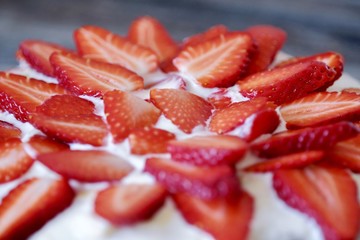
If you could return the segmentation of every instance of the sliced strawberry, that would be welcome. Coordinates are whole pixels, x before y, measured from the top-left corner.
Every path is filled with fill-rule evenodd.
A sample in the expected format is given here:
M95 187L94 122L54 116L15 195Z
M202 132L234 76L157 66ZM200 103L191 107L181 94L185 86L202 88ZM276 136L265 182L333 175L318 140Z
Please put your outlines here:
M240 88L240 92L246 97L250 98L261 97L265 97L270 101L272 101L276 104L280 104L291 101L304 96L309 93L314 91L325 85L329 81L333 78L335 71L327 66L325 63L314 61L309 61L305 62L301 62L281 68L277 68L264 72L254 74L242 80L238 81L238 84Z
M227 95L228 93L228 88L221 88L220 90L209 95L208 99L207 100L217 109L222 109L228 106L232 103L232 101L231 97Z
M345 88L347 89L343 89L342 92L357 93L355 94L360 95L360 88Z
M333 148L329 149L327 155L330 160L343 166L348 168L353 171L359 173L360 171L360 135L357 136L357 137L349 139L345 141L338 142Z
M130 173L134 169L128 162L117 156L101 150L89 150L85 151L75 150L64 150L62 151L40 154L37 158L38 160L52 170L66 178L75 179L79 181L86 182L112 181L121 179Z
M110 130L114 138L115 142L119 142L127 138L130 133L135 130L149 126L153 126L157 121L161 114L161 112L152 104L141 99L135 96L130 93L115 90L105 93L104 98L105 112L108 124L110 125Z
M189 46L194 46L217 37L226 33L229 31L227 27L223 25L219 24L220 25L215 25L211 27L204 32L185 38L183 42L183 48L185 48Z
M52 67L49 61L49 58L52 53L64 51L65 53L71 51L61 46L56 44L38 40L24 40L20 45L20 49L21 55L32 68L48 76L54 76Z
M29 118L29 113L34 112L36 107L40 105L47 99L54 95L59 94L66 94L66 90L56 84L47 83L45 82L19 75L4 72L0 72L0 110L7 111L13 114L18 120L26 122Z
M287 34L284 30L274 26L268 25L256 25L246 29L245 32L249 33L255 42L257 48L252 56L248 71L248 74L253 74L262 71L266 70L273 61L277 53L282 47L287 38Z
M254 200L248 193L243 192L233 201L225 201L227 199L219 198L211 200L205 200L197 198L188 194L181 193L173 195L173 199L177 207L186 221L200 228L214 236L215 240L235 240L246 239L250 231L251 220L254 213Z
M341 77L343 71L344 59L342 55L338 53L334 52L323 52L325 53L321 53L310 56L304 57L297 57L291 58L282 62L275 66L278 67L282 67L290 65L296 63L300 62L313 61L319 61L324 63L328 66L335 71L335 74L331 80L326 84L319 89L317 90L323 91L325 90L332 85L335 81Z
M291 129L312 126L318 126L330 123L332 123L344 120L349 120L353 121L360 120L360 96L354 93L340 92L320 92L318 93L314 93L281 106L280 111L281 114L286 123L287 128Z
M251 37L245 33L227 33L194 46L190 46L181 51L179 55L173 60L174 64L180 72L191 75L198 83L207 88L220 87L228 87L234 85L237 80L246 72L250 57L253 45Z
M90 144L96 146L100 146L104 144L105 139L108 134L107 126L104 122L101 117L93 114L74 115L56 116L48 116L44 114L39 113L35 113L31 115L30 123L43 132L48 136L67 143L79 143Z
M156 53L160 62L168 61L173 59L177 55L179 48L176 42L172 38L164 26L156 19L152 17L148 16L139 17L139 18L132 22L130 26L128 34L129 40L137 44L150 49Z
M145 127L147 128L140 129L133 132L129 135L130 150L132 154L138 154L140 155L152 153L167 153L167 143L171 140L176 138L175 134L172 133L165 130L149 127Z
M62 54L64 53L55 53L50 58L51 63L54 68L54 73L58 80L60 85L77 95L103 96L105 92L116 89L124 91L131 91L141 89L144 87L144 82L142 77L131 71L121 66L113 64L82 58L70 53Z
M163 205L167 196L167 190L158 184L153 185L137 184L124 184L117 186L111 186L100 192L98 194L95 201L95 212L115 225L126 225L133 224L150 219Z
M168 146L168 150L171 155L172 159L177 161L184 162L197 165L209 165L230 164L234 164L242 159L247 150L247 143L237 137L233 136L217 135L219 136L198 136L189 138L182 140L174 140L169 142Z
M35 156L41 154L47 153L60 151L64 150L69 149L69 146L66 144L49 138L45 136L35 135L26 143L26 146L30 147L30 148L32 152Z
M20 138L22 133L20 129L11 124L0 120L0 140L4 141L5 140L9 138Z
M249 166L244 169L244 171L255 172L264 172L275 171L279 169L302 168L307 166L318 161L322 160L324 156L324 151L304 151L306 152L295 153L287 155L274 158L261 161Z
M120 36L105 29L95 26L85 26L75 30L74 36L77 49L81 56L97 60L120 65L128 69L141 75L156 70L158 66L158 60L156 55L153 51L135 44L128 40Z
M340 122L334 124L311 128L307 128L296 130L282 132L274 135L269 138L253 143L251 147L252 150L257 156L270 158L283 155L310 150L326 150L334 146L337 142L354 137L360 133L360 130L353 124L349 122Z
M235 129L237 135L245 140L250 141L265 133L270 133L274 131L278 126L280 121L278 116L274 108L273 104L267 102L266 98L260 97L255 99L248 101L234 103L222 109L217 110L214 114L210 122L209 127L210 131L220 134L226 133Z
M204 199L212 199L223 196L231 198L237 195L239 191L239 182L236 176L234 169L226 165L221 165L213 167L201 166L194 166L190 164L177 162L171 159L157 158L149 158L146 162L144 171L148 172L154 176L158 182L165 186L170 193L177 193L186 192Z
M158 108L162 111L166 118L172 121L173 124L180 128L183 132L187 133L191 133L194 128L199 125L205 125L206 121L211 115L212 105L205 100L200 97L189 92L183 90L173 89L152 89L150 92L150 99L154 104Z
M61 179L60 180L42 179L33 178L25 181L12 190L2 201L0 207L0 239L27 239L33 233L38 230L50 220L69 206L70 206L75 196L74 192L66 181Z
M273 186L280 198L291 207L296 209L306 214L315 220L321 228L325 239L356 239L359 230L360 218L359 206L357 198L357 188L355 183L347 172L341 169L335 168L315 166L311 166L304 169L289 169L276 171L273 176Z
M0 183L8 182L18 178L28 171L34 162L32 158L25 151L23 143L17 137L12 139L8 139L0 143Z
M36 108L36 112L44 114L48 116L59 116L70 115L89 114L93 114L95 110L95 105L91 102L85 99L73 95L69 95L63 94L65 95L55 95L48 99L41 105Z

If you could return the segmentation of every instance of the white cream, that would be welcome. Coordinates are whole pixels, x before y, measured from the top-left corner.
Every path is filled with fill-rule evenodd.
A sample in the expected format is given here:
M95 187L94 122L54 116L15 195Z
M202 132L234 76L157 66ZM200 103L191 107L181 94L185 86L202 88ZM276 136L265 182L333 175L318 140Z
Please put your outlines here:
M71 185L78 191L77 197L71 206L52 220L30 238L30 240L84 240L113 240L117 239L136 240L214 240L209 234L185 222L171 200L169 198L164 207L150 220L132 226L122 227L115 227L94 214L93 206L96 193L107 186L107 183L91 184L81 184L75 181L71 181ZM319 240L323 239L320 229L313 220L300 212L289 207L277 197L271 185L271 173L265 174L239 173L244 188L255 198L255 210L249 235L249 240L289 240L296 239ZM136 170L128 176L122 180L122 184L137 183L154 183L154 178L148 174L142 172L146 158L154 155L140 156L130 154L130 150L128 141L115 145L109 135L108 143L103 149L119 156L133 164ZM56 178L60 176L50 171L40 163L36 162L28 173L19 179L6 184L2 184L0 188L0 199L21 181L34 176ZM214 134L207 131L205 127L201 126L196 127L191 134L185 134L169 120L162 115L158 121L156 127L167 130L177 135L179 139L202 135L210 135ZM39 132L29 124L25 124L18 121L10 114L0 113L0 119L12 123L23 131L23 140L25 141L35 134ZM220 89L205 89L188 76L180 74L186 80L187 90L205 98ZM331 89L337 90L347 87L360 87L360 83L345 75ZM40 78L45 81L55 82L56 80L39 75L22 63L16 72ZM158 82L167 75L158 72L150 76L146 76L146 84L150 85ZM95 103L97 114L105 118L102 101L96 98L83 97ZM239 94L234 86L226 95L231 98L233 102L248 100ZM239 164L238 168L249 165L257 159L248 153L246 158ZM95 148L89 145L79 144L71 144L71 148L83 150ZM359 186L360 182L360 175L353 175ZM280 54L278 59L286 59L286 55ZM155 156L169 157L169 154L161 154ZM148 91L141 95L148 99ZM284 129L283 122L277 131ZM177 86L171 85L165 88L174 88ZM232 134L241 134L235 130Z

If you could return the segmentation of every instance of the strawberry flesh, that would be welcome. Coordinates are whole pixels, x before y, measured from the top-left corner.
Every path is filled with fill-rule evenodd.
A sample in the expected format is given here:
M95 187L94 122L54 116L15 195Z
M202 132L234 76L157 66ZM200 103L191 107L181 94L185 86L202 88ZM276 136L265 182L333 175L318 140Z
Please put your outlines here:
M61 175L66 178L75 179L82 182L90 182L111 181L120 180L131 172L133 168L128 162L117 156L101 150L88 150L84 151L76 150L65 150L61 151L41 154L37 157L38 160L53 171Z
M54 140L45 136L40 135L36 135L32 137L31 137L29 141L25 143L27 147L28 147L33 151L32 153L36 156L40 154L41 154L60 151L64 150L69 149L69 145L65 144L65 143Z
M327 154L327 156L331 161L347 168L348 168L354 172L359 173L360 173L360 135L357 136L357 137L349 139L345 141L338 142L333 148L331 148Z
M159 184L152 185L138 184L122 184L124 185L111 186L99 192L95 200L95 212L100 216L111 222L113 224L118 225L129 225L150 219L163 205L167 196L167 191Z
M9 138L20 138L22 133L20 129L11 124L7 122L3 121L0 120L0 140L4 140L3 141Z
M183 48L185 48L189 46L194 46L217 37L226 33L230 31L228 29L226 26L219 24L220 25L215 25L211 27L204 32L185 38L183 42Z

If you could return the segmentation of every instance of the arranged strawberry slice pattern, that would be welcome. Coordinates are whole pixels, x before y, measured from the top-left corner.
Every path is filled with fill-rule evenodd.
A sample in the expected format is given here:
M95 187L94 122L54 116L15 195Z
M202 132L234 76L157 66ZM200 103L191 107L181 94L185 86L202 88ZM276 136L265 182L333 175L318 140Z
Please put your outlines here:
M149 221L158 221L156 214L167 201L172 201L185 221L209 233L217 240L248 239L257 201L246 191L248 182L243 177L266 173L272 177L272 185L280 201L314 219L322 231L325 239L357 239L360 219L356 184L347 171L360 172L359 145L360 100L357 87L335 92L324 91L342 76L344 59L340 53L328 52L290 59L273 66L273 60L285 42L286 34L282 29L268 25L259 25L233 31L222 25L215 25L202 33L193 35L178 44L160 22L152 17L147 16L136 19L130 26L128 36L124 37L97 26L82 26L73 34L78 53L55 44L36 40L25 40L21 44L16 56L39 72L57 79L57 85L15 74L0 71L0 110L6 112L0 122L0 185L10 184L14 189L2 194L4 198L0 200L0 239L26 239L54 217L70 206L75 196L84 197L80 192L94 192L94 213L106 220L115 227ZM40 166L52 178L32 178ZM154 178L155 183L137 183L137 175ZM29 123L36 128L30 136L27 129ZM104 184L101 190L92 186L96 183ZM280 119L284 120L288 129L284 129ZM11 113L19 122L11 120ZM164 123L172 126L165 130Z

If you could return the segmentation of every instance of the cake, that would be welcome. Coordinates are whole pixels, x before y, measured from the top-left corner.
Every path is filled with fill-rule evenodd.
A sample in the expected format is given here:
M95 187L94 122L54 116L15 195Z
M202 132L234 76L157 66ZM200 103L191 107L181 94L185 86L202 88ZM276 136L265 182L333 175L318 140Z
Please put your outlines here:
M74 32L76 51L38 40L26 40L21 43L17 55L20 63L18 67L0 73L1 128L0 181L0 239L70 239L108 240L113 239L140 240L185 239L198 240L345 239L359 238L360 221L359 206L360 162L359 144L360 98L359 93L360 83L343 72L343 57L337 52L318 53L304 57L292 57L280 51L286 39L286 33L277 27L266 25L255 26L239 31L231 31L222 25L217 25L202 33L186 38L180 43L175 42L161 24L153 17L140 17L130 25L128 36L123 37L97 26L83 26Z

